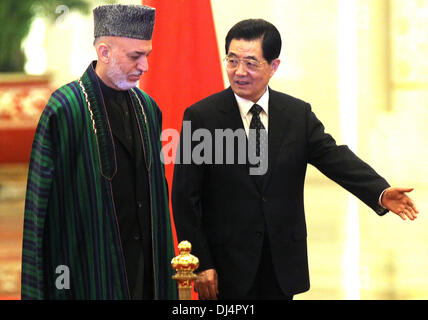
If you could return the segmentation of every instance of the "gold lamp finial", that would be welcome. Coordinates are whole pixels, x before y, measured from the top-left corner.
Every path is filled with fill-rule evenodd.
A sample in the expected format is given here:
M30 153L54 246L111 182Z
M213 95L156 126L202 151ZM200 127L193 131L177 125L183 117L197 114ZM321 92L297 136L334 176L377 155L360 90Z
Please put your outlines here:
M179 255L173 258L171 262L172 267L177 272L172 278L177 281L178 285L179 293L179 300L191 300L191 291L193 282L198 276L192 272L199 267L199 259L196 257L190 254L192 246L190 242L186 241L182 241L178 246L179 251Z

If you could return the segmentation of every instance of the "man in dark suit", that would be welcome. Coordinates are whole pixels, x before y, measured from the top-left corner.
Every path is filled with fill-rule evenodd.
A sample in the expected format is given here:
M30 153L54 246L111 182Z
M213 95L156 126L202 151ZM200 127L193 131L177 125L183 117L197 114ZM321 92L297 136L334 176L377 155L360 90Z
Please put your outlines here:
M269 88L268 83L280 64L281 37L277 29L271 24L263 20L245 20L235 25L226 36L226 67L231 87L223 91L206 98L190 107L184 112L184 122L173 179L172 200L176 228L179 240L189 240L193 246L193 254L200 258L200 272L195 287L201 299L291 299L293 295L309 290L309 279L303 194L306 169L308 162L356 196L381 216L390 210L402 217L414 220L418 212L412 200L405 194L413 189L393 188L369 166L345 146L338 146L333 138L328 134L307 103ZM219 130L233 135L226 145L217 140ZM209 135L216 141L213 146L199 139L204 136L206 141ZM184 125L188 126L192 135L184 135ZM251 174L251 169L261 168L260 174ZM249 139L240 139L240 131L247 135ZM247 161L242 162L242 150L249 152L243 156Z

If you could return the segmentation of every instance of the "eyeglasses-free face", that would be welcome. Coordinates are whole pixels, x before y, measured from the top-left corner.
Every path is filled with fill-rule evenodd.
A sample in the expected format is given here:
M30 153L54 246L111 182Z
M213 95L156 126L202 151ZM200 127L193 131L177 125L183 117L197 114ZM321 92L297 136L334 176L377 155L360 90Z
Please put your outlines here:
M230 84L234 93L243 98L256 103L264 93L268 85L270 79L276 71L281 60L276 59L269 63L263 58L262 43L262 39L250 40L250 41L242 39L233 39L230 43L227 57L224 59L227 73Z

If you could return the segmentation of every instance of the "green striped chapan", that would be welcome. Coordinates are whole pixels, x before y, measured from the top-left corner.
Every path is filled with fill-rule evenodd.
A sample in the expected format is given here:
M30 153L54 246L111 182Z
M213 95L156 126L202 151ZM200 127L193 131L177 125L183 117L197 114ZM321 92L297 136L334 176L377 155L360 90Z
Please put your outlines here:
M117 220L112 195L111 180L117 170L112 134L108 124L106 112L92 62L80 80L69 83L53 93L41 116L34 138L28 176L25 207L22 264L22 284L21 293L23 299L130 299ZM173 241L164 168L160 159L161 145L161 112L153 99L139 89L132 89L130 93L137 107L138 121L143 133L146 159L150 164L149 171L153 228L153 237L155 276L155 299L177 299L176 285L171 278L173 271L170 267L170 262L174 255Z

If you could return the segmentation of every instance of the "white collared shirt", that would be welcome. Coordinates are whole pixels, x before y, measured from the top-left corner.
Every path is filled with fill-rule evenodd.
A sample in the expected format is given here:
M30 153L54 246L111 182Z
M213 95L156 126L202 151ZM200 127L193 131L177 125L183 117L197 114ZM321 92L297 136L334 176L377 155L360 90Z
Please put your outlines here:
M248 136L250 124L253 116L251 112L249 112L252 107L255 103L249 100L243 98L235 94L235 96L239 109L243 123L247 136ZM267 87L266 90L262 97L258 100L257 104L264 110L260 114L260 118L266 130L268 131L268 119L269 91Z

